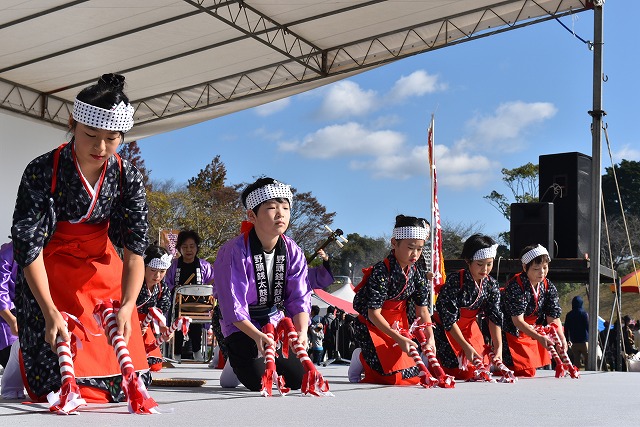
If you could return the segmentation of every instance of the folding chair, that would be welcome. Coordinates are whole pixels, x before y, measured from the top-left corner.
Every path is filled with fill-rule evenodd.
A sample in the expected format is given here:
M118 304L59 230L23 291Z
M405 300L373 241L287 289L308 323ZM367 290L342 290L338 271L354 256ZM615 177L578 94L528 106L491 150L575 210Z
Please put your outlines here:
M212 311L215 305L215 300L212 295L213 285L183 285L175 289L171 312L175 314L174 319L184 316L191 318L191 323L208 324L212 323ZM207 328L203 328L201 350L203 355L207 355ZM172 338L168 351L169 357L173 354L174 341ZM194 352L199 349L193 349Z

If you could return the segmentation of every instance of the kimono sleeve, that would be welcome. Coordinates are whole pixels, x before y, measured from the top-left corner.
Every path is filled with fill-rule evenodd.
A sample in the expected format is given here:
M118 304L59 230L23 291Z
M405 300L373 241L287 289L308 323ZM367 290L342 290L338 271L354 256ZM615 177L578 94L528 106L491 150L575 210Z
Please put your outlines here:
M496 325L502 327L503 321L503 314L501 308L501 303L500 299L501 297L498 282L492 279L487 283L486 292L486 297L483 310L488 319Z
M415 272L414 281L416 289L412 295L412 299L414 303L418 306L426 307L430 305L430 297L431 291L429 283L426 279L425 271L418 268Z
M502 296L504 299L503 306L505 309L504 314L512 317L522 315L524 316L527 305L527 300L525 292L515 279L508 283Z
M238 240L232 240L221 247L219 251L213 267L214 276L216 277L215 296L218 300L222 316L226 323L233 323L245 320L250 320L247 297L249 288L249 280L244 265L244 261L246 256L240 244L236 244Z
M166 318L169 316L171 305L171 293L167 285L163 282L161 282L162 295L159 299L157 304L157 308L162 311Z
M122 163L122 188L120 188L121 195L115 199L116 207L112 213L110 219L109 236L114 244L119 247L124 247L139 255L143 255L148 243L147 239L148 221L148 208L146 200L146 194L143 182L143 177L136 167L123 158Z
M285 242L288 254L287 260L288 264L284 300L284 306L287 313L292 317L302 312L309 313L311 308L311 291L308 282L308 267L304 254L297 244L286 237Z
M444 329L448 331L452 328L455 323L459 320L460 313L458 300L458 296L461 286L459 276L459 274L450 274L445 283L439 292L435 308L437 312Z
M373 268L370 276L364 289L363 289L367 306L365 307L368 309L380 309L388 298L388 294L390 283L390 273L383 260L382 262L377 263Z
M548 285L545 297L544 303L544 307L543 311L545 316L553 318L560 318L562 311L559 302L559 297L557 289L554 284L548 281Z
M15 206L11 231L14 248L14 258L16 263L22 267L30 265L38 256L49 241L55 229L57 220L54 198L51 192L51 180L53 163L52 152L33 160L24 170L18 190Z

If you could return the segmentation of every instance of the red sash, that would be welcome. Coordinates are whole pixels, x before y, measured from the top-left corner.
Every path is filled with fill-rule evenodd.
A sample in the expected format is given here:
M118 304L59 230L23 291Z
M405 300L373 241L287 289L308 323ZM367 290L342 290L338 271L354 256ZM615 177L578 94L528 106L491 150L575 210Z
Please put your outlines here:
M103 377L117 375L121 372L114 350L108 343L103 331L97 325L93 315L93 309L98 301L113 299L121 300L122 263L107 235L108 222L97 224L58 222L55 232L43 253L52 299L59 311L64 311L77 317L87 330L100 336L90 336L88 342L81 337L82 342L74 361L75 373L78 378L89 377ZM144 370L148 367L140 327L132 327L132 333L128 344L128 348L136 370ZM131 320L133 326L139 324L137 313L134 309Z
M464 308L459 308L460 316L457 322L456 322L463 336L472 346L479 355L482 355L484 350L484 338L477 322L477 314L479 310L472 310ZM449 331L445 331L445 334L449 342L449 343L457 357L461 357L464 353L461 346L452 336ZM434 317L439 325L442 323L436 313Z
M513 362L513 370L518 371L530 369L535 369L550 364L550 358L547 349L537 341L520 331L519 338L509 333L505 333ZM530 325L534 325L537 319L536 315L525 316L524 320Z

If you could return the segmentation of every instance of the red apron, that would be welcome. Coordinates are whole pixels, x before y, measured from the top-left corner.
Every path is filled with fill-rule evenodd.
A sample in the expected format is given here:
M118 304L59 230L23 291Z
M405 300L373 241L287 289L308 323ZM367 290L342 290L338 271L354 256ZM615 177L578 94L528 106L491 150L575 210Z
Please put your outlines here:
M409 368L413 367L416 365L412 358L402 351L400 347L396 344L395 340L380 330L363 316L359 316L360 320L367 326L371 338L384 373L389 374ZM407 308L406 301L387 300L383 304L381 314L391 326L398 320L400 328L408 328ZM376 372L365 362L363 365L365 369L365 375L362 382L372 383L395 384L415 384L419 381L419 377L406 379L402 379L401 374L383 376Z
M149 324L143 336L144 345L146 353L147 359L149 362L149 358L156 358L162 360L163 358L159 348L156 344L156 337L154 333L153 325ZM149 364L150 370L156 372L161 370L162 366L162 362L153 364ZM138 312L138 318L141 323L146 317L146 315Z
M89 342L82 337L74 363L76 378L107 377L122 374L113 347L109 345L103 331L98 326L93 316L93 310L97 302L111 299L120 300L123 264L108 237L108 222L97 224L58 222L55 233L43 252L45 266L50 286L51 295L57 309L76 316L88 331L100 336L89 336ZM132 327L132 332L128 344L128 348L136 371L148 369L140 327ZM131 320L133 326L139 324L137 314L134 309Z
M547 349L537 341L520 331L519 338L509 333L505 333L513 362L513 371L533 370L551 363ZM523 319L530 325L534 325L538 317L533 315L527 316Z

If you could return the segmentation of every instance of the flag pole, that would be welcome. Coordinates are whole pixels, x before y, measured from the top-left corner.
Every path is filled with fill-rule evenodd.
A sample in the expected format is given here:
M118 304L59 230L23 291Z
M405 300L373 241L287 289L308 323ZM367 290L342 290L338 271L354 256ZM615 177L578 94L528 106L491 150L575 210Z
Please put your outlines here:
M435 258L434 249L435 251L434 242L434 238L436 230L435 215L435 207L434 192L435 190L434 175L435 164L434 159L434 124L435 126L434 115L432 112L428 135L429 156L430 192L430 225L431 229L430 236L430 264L431 262L430 270L432 273L436 271L437 266L434 265ZM433 314L435 297L434 284L434 280L433 277L430 281L430 301L429 310L431 314Z

